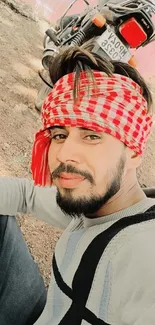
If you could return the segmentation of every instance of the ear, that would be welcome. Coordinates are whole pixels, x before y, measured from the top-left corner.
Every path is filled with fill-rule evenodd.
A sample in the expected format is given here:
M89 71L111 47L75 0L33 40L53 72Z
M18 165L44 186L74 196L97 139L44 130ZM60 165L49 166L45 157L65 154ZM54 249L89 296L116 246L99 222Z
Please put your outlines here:
M129 148L127 148L127 159L128 169L136 169L141 165L142 161L142 155L139 155Z

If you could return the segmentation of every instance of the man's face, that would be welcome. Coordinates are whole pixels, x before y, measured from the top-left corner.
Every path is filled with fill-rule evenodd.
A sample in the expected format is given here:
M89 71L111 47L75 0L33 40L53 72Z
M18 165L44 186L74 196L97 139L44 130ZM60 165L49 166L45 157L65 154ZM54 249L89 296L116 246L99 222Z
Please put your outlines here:
M87 129L72 127L53 127L51 130L51 143L48 155L48 160L53 184L58 188L57 199L57 203L65 213L72 215L78 215L82 214L89 215L93 214L99 210L105 203L119 191L124 173L126 160L126 152L124 144L120 141L108 134L95 132Z

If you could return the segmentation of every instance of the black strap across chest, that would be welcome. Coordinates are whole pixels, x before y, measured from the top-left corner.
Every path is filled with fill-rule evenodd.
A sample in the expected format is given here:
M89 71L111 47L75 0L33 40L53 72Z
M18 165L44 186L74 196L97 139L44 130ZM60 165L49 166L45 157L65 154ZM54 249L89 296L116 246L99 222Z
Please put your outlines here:
M71 299L72 303L69 309L63 318L58 325L80 325L83 319L92 325L110 325L99 318L86 307L87 299L88 299L96 269L100 259L106 248L109 242L121 231L129 226L150 220L155 219L155 206L153 206L144 213L122 218L116 222L107 229L95 237L89 245L82 256L80 263L75 273L72 283L72 288L69 287L64 281L58 268L56 261L55 255L53 256L53 260L52 264L54 277L57 284L61 291Z

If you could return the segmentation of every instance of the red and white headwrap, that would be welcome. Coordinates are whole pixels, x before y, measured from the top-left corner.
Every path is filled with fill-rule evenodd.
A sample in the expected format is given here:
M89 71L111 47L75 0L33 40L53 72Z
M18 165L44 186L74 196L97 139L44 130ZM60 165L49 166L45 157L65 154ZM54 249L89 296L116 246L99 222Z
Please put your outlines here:
M86 72L81 72L80 79L80 90L78 102L74 103L73 93L75 73L71 73L62 77L54 86L52 90L45 100L42 109L42 117L43 127L36 135L32 155L32 173L35 184L43 186L52 184L51 177L48 165L48 152L51 141L49 128L53 126L69 126L84 127L99 132L105 132L115 137L124 143L138 154L142 154L145 148L146 141L151 129L153 121L152 114L148 114L147 103L142 94L142 90L140 86L128 77L116 74L109 76L103 72L93 71L96 87L94 87L94 81L89 78ZM89 83L89 94L87 86Z

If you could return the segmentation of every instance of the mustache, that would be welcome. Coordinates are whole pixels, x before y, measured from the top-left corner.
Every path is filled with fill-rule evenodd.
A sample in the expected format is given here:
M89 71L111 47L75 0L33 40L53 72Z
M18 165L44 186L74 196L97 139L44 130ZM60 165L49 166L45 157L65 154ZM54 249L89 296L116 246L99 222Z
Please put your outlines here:
M94 184L94 180L91 174L86 171L83 171L79 170L73 166L71 165L66 165L63 163L61 163L52 173L51 175L52 179L55 179L61 176L59 175L64 172L72 174L76 174L81 176L88 180L92 185Z

